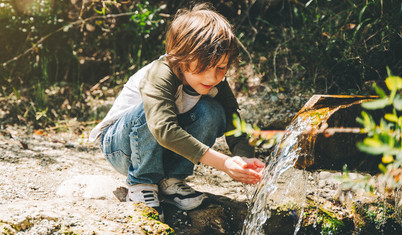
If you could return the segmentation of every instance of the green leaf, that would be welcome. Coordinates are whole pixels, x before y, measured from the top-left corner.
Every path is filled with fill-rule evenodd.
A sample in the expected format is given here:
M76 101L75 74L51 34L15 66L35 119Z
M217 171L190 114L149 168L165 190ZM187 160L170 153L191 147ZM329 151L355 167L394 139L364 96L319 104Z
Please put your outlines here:
M239 123L241 123L241 131L246 133L247 131L247 126L245 121L243 120Z
M233 114L233 123L234 127L238 129L241 128L241 123L240 118L237 114Z
M386 78L385 82L387 86L390 91L401 89L402 89L402 78L397 76L390 76Z
M344 164L342 168L344 174L348 175L349 171L347 167L347 164Z
M382 161L384 164L388 164L394 161L394 159L392 155L385 155L382 157Z
M392 73L389 67L387 65L386 68L388 77L392 76Z
M366 145L362 142L359 142L358 144L357 142L357 146L360 151L373 155L378 155L382 154L388 150L389 150L389 147L385 145L384 145L380 147L370 146Z
M235 134L234 132L234 137L238 137L242 135L244 133L240 130L236 130Z
M356 119L357 124L358 123L364 125L364 120L362 118L358 117Z
M234 130L228 131L225 133L225 136L230 136L235 135L235 133L239 130L235 129Z
M362 22L363 16L364 13L366 9L370 4L371 3L367 4L362 8L362 9L359 14L359 22Z
M401 111L402 109L402 95L398 94L397 94L394 99L393 101L393 105L396 110Z
M390 113L386 114L385 113L384 117L386 120L397 123L399 122L398 116L395 114L388 114Z
M379 140L374 138L365 138L363 141L364 144L368 146L375 147L380 147L384 144Z
M376 85L374 85L375 90L376 92L380 97L381 98L385 98L387 96L383 89L380 87Z
M378 167L379 167L379 168L384 174L387 173L387 169L384 165L380 163Z
M362 107L369 110L379 109L384 108L390 104L388 97L386 98L378 99L376 100L363 103L362 102Z
M367 112L363 111L361 113L363 119L357 118L357 122L358 121L363 125L365 130L363 131L367 132L370 131L372 124L372 119L371 117Z

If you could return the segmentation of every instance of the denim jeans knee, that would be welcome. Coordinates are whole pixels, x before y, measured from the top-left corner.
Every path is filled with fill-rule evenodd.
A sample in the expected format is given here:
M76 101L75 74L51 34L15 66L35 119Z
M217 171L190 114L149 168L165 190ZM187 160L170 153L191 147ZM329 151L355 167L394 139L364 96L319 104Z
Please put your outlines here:
M107 128L103 133L101 141L101 149L105 154L108 161L117 171L127 176L127 184L132 185L142 183L149 183L156 184L164 177L162 156L165 149L157 143L156 139L152 135L147 127L143 105L141 104L125 114L112 125Z
M215 144L216 139L224 134L226 125L226 119L224 110L221 104L214 99L206 96L203 96L193 109L186 113L178 115L178 121L180 126L190 134L203 143L211 147ZM194 164L181 156L176 154L173 154L164 158L167 159L165 166L165 173L167 177L172 177L180 179L183 179L193 173Z
M124 119L120 119L113 124L105 129L102 134L100 145L101 145L101 149L105 155L108 162L120 173L124 175L128 175L128 169L131 164L131 158L130 160L131 153L131 149L129 143L129 133L127 128L123 128L126 126Z
M150 132L146 123L143 106L142 104L128 112L112 125L107 128L103 133L101 141L101 148L111 165L119 172L127 176L127 184L132 185L142 183L147 183L156 184L165 177L173 177L183 179L193 173L194 164L185 158L174 153L162 147L156 140ZM215 143L216 138L223 135L225 130L226 124L225 114L222 105L215 100L209 97L202 97L195 107L187 113L178 115L178 121L180 126L189 133L202 142L210 147Z

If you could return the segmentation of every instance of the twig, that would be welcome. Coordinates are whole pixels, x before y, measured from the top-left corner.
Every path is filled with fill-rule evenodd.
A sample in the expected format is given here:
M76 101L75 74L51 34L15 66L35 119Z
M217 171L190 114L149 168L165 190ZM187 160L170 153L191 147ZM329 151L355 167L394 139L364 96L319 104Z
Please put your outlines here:
M90 92L91 92L99 88L100 85L109 79L115 76L117 76L121 74L120 72L117 72L111 75L108 75L103 78L100 80L99 81L99 82L90 88Z
M71 127L74 125L70 123L66 123L66 124L50 127L44 128L48 130L53 130L63 127ZM88 125L97 124L101 121L99 120L97 120L95 121L79 122L80 125Z
M241 41L236 37L235 36L236 41L238 44L247 55L249 59L250 63L252 63L252 59L251 55L247 49Z
M3 63L2 65L5 67L10 63L17 60L21 57L36 49L39 45L51 36L59 32L69 28L73 26L83 24L89 21L95 20L98 19L105 19L116 18L124 16L129 16L137 13L134 12L125 12L127 13L111 14L103 16L93 16L83 20L81 19L63 26L52 32L44 36L35 43L33 44L34 45L22 53Z
M276 68L276 59L278 51L281 46L280 42L279 44L275 50L274 52L273 63L273 70L274 76L277 81L278 77L277 79Z
M333 127L335 128L324 128L326 129L321 128L320 130L312 130L301 132L301 134L316 134L323 133L325 137L329 137L335 134L336 133L365 133L364 130L365 129L357 128ZM259 136L265 139L269 139L278 134L284 134L291 133L291 131L281 130L267 130L263 131L257 131L252 134L257 137Z

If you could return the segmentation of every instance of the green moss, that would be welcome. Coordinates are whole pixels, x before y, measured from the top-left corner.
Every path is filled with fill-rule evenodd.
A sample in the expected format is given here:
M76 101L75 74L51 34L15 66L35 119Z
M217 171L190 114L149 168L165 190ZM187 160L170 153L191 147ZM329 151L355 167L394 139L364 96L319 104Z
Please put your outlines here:
M70 231L60 231L61 234L66 235L78 235L80 234Z
M163 223L159 221L159 215L157 211L151 207L144 205L146 204L140 203L134 203L135 209L136 212L135 215L130 218L130 221L135 224L136 224L135 226L141 230L146 234L161 234L166 235L171 234L175 234L175 231L166 224ZM138 224L135 223L139 222Z
M15 231L9 224L5 223L4 223L0 221L0 234L9 235L17 233Z
M330 217L328 216L324 216L323 220L322 218L321 230L321 234L339 234L343 231L345 224L341 221L335 218Z
M303 220L305 221L309 221L311 222L303 225L308 226L310 226L310 229L316 230L319 229L321 234L341 234L347 230L344 222L338 218L338 216L333 212L331 212L321 207L313 206L309 206L304 214ZM317 228L312 227L311 228L313 222L315 222L315 226L317 226Z
M146 207L148 208L144 208L144 210L143 210L141 215L147 218L155 220L159 220L159 216L158 212L154 209L150 207Z
M373 203L365 205L364 204L363 211L363 215L364 220L372 224L377 225L383 224L385 220L386 221L391 219L392 220L394 219L395 215L394 209L392 205L387 203L385 205L383 201L381 201L377 203Z
M170 227L165 230L165 231L167 235L171 235L175 234L175 231L171 228Z

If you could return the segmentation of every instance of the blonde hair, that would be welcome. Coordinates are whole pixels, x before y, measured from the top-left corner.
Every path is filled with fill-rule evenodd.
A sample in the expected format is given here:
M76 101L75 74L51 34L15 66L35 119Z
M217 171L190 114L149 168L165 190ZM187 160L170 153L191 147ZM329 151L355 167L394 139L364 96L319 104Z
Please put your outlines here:
M228 67L237 59L238 55L237 41L231 26L227 19L220 14L213 10L211 4L204 3L195 6L191 10L185 9L179 10L176 15L168 30L166 38L166 43L167 61L177 76L181 78L183 71L188 71L190 62L198 61L197 69L193 73L200 73L208 68L215 67L220 60L225 56L229 59Z

